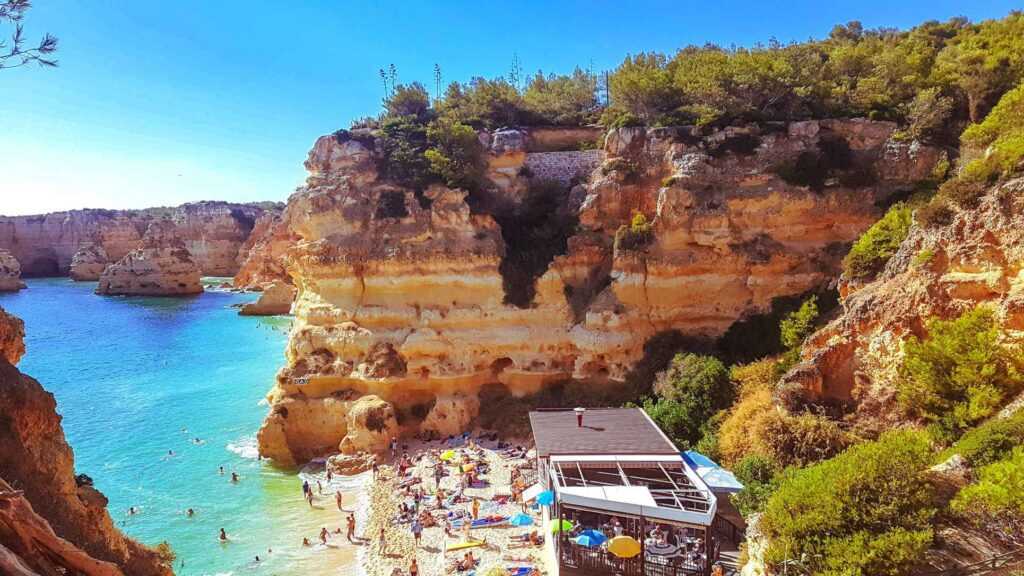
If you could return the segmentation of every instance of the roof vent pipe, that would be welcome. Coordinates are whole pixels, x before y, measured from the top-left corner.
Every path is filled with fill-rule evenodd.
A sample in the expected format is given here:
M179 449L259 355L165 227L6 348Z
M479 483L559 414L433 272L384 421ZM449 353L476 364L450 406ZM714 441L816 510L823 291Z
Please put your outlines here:
M586 410L582 407L578 407L574 409L576 415L578 427L582 427L583 421L583 417Z

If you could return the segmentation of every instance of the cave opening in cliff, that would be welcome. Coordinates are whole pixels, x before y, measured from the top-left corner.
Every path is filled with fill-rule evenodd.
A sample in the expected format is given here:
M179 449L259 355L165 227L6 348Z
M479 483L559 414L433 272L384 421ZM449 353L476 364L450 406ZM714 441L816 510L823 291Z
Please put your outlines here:
M61 276L59 264L55 257L44 256L31 259L27 264L23 266L21 272L23 277L36 278L56 277Z
M567 253L568 239L576 230L578 217L567 208L568 188L559 182L549 181L532 182L524 199L519 204L504 206L495 210L493 216L500 226L505 246L505 253L498 269L502 276L505 295L504 303L525 309L532 304L536 291L535 282L548 268L554 257Z

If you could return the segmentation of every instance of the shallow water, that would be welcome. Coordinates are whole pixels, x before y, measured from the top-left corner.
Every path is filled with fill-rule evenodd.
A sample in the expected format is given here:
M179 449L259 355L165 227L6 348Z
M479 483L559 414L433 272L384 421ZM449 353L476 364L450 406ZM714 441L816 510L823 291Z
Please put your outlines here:
M95 283L76 283L66 279L29 279L29 289L0 296L0 306L25 320L27 353L18 366L55 395L67 439L75 451L77 472L88 474L108 497L110 513L126 533L150 545L167 540L178 555L174 568L179 575L218 574L354 574L352 546L302 548L303 535L316 543L321 526L344 527L344 515L336 509L330 486L312 510L301 497L301 476L277 470L256 458L255 434L267 409L263 400L283 359L288 318L239 317L232 305L253 300L255 296L212 291L190 298L103 297L92 294ZM335 479L335 483L352 496L366 477ZM225 528L231 541L222 545L216 538L220 527ZM362 502L347 501L346 508L365 508ZM131 517L126 513L130 505L142 510ZM229 481L232 470L240 475L239 483ZM190 507L197 513L190 519L183 513Z

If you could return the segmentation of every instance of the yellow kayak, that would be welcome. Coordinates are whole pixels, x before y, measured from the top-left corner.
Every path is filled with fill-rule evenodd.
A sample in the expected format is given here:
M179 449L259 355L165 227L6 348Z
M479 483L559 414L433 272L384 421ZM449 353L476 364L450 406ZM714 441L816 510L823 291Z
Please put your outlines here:
M486 543L483 541L465 541L452 544L447 546L447 551L451 551L464 549L482 546Z

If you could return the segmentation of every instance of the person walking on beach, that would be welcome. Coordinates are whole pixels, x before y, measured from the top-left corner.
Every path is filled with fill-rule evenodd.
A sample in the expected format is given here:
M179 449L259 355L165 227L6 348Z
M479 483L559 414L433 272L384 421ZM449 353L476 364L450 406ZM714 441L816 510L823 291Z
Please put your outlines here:
M442 478L444 473L443 464L439 462L435 467L434 471L435 485L438 490L440 487L440 482Z
M378 465L375 461L372 465L372 478L374 481L377 479L378 473Z
M473 520L478 519L479 513L479 501L476 499L474 499L471 506L472 508L472 516Z
M397 456L397 449L398 445L396 436L391 438L390 445L390 450L392 459L395 459Z
M356 522L353 514L349 514L347 518L347 540L351 543L353 543L355 535Z
M410 565L409 570L409 572L410 576L418 576L418 567L417 562L415 558L413 558Z
M326 527L322 527L322 528L319 535L320 540L322 544L326 545L328 537L328 531Z
M321 482L318 479L317 481L318 493L319 495L323 495L323 491Z
M304 497L310 492L310 486L308 480L304 480L302 485L302 489Z
M335 498L337 507L339 511L343 511L342 505L343 501L343 498L342 493L340 490L335 492Z
M387 555L387 542L386 537L385 530L382 526L379 532L379 547L381 555Z
M313 507L314 496L312 490L309 490L306 495L306 499L310 507Z
M423 528L423 526L417 517L413 522L411 526L411 531L414 537L416 547L419 547Z
M333 477L332 472L330 469L327 469L326 474L326 478L328 483L330 483L331 482Z

